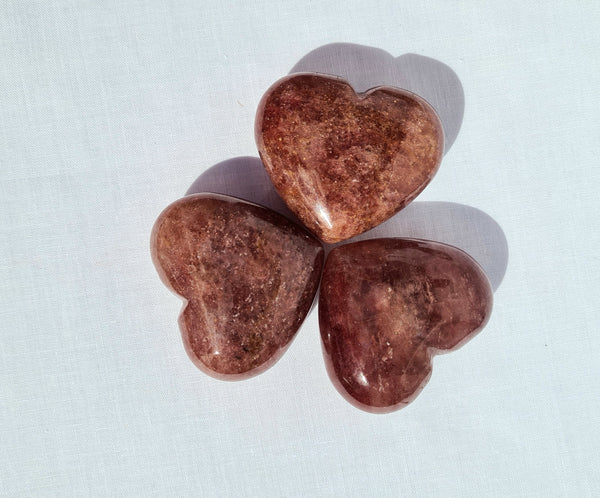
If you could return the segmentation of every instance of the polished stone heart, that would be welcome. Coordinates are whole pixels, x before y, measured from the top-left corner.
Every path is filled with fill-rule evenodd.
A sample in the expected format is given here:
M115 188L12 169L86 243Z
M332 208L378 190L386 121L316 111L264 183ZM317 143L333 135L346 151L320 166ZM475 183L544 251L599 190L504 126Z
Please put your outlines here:
M305 73L288 76L278 81L268 90L259 104L255 126L255 135L259 153L275 187L288 206L307 227L323 241L333 243L350 238L376 226L396 213L416 197L430 181L438 169L444 148L442 126L433 108L421 98L407 91L389 87L378 87L357 95L346 81L336 77Z
M432 369L432 357L440 352L456 349L483 328L491 313L492 291L486 276L474 260L457 248L439 243L415 239L388 238L362 241L333 248L328 256L322 278L319 303L319 322L325 357L329 373L339 391L356 406L371 412L388 412L402 407L414 399L429 379Z
M180 199L165 209L156 222L152 234L151 248L154 263L165 284L185 301L179 321L185 346L189 356L198 367L214 377L233 380L256 375L275 363L287 348L310 309L319 284L324 255L321 243L305 230L273 211L232 197L214 194L197 194Z

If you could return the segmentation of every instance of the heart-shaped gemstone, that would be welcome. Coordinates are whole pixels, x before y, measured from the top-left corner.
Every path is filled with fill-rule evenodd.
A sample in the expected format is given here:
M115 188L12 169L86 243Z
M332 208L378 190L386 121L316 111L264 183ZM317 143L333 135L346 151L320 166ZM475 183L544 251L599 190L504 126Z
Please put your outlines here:
M397 409L411 402L422 389L431 375L433 357L436 353L457 348L482 329L489 317L492 305L492 291L487 278L477 263L462 250L440 243L415 239L387 238L367 240L336 247L329 254L324 269L319 302L319 320L325 358L330 376L342 394L360 408L374 412L385 412Z
M260 156L276 189L289 207L307 227L323 241L333 243L350 238L378 225L400 210L417 196L430 181L438 169L444 148L442 125L433 108L425 100L410 92L392 87L378 87L357 95L346 81L336 77L303 73L288 76L278 81L268 90L259 104L255 126L255 135Z
M305 230L273 211L232 197L214 194L197 194L182 198L165 209L156 222L152 234L151 248L154 263L165 284L185 301L179 321L185 346L189 356L198 367L214 377L233 380L258 374L273 364L285 351L309 311L318 287L324 256L321 243Z

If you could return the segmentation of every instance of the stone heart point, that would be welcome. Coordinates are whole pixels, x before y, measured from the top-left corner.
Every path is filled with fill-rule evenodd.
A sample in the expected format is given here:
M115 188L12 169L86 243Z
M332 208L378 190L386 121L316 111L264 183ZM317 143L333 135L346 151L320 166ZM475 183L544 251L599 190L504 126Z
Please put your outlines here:
M259 104L255 125L255 136L260 156L276 189L288 206L307 227L324 242L335 243L357 235L380 224L412 201L428 184L438 169L444 148L442 125L433 108L424 100L411 92L391 87L378 87L357 95L346 81L341 78L310 73L289 75L275 83L266 93Z
M156 222L152 233L151 248L154 263L164 283L185 301L179 321L185 347L192 361L203 371L215 377L228 380L242 379L260 373L277 361L289 345L310 309L319 284L324 255L321 243L305 230L273 211L232 197L214 194L197 194L182 198L165 209Z
M329 254L324 268L319 301L319 320L325 358L330 376L341 394L358 407L371 412L388 412L405 406L419 394L431 375L433 356L440 352L456 349L483 328L491 313L492 291L486 276L474 260L457 248L440 243L414 239L389 238L368 240L336 247Z

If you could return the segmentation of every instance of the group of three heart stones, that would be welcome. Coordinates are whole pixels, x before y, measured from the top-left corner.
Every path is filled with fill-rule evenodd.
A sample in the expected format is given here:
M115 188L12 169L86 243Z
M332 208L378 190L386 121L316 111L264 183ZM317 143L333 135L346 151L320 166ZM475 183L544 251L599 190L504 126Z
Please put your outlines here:
M336 77L308 73L288 76L275 83L260 100L254 132L260 157L279 195L306 228L301 227L275 212L239 199L212 193L189 195L167 206L154 225L151 244L153 260L162 279L185 303L179 321L187 354L200 369L217 378L234 380L253 376L272 366L284 353L308 313L320 283L319 322L326 365L333 383L350 402L367 411L386 412L400 408L415 398L430 377L432 357L438 352L455 349L482 329L491 313L492 293L487 278L476 262L458 248L431 241L398 238L374 239L333 247L324 265L323 243L341 242L373 228L398 212L420 193L436 173L443 153L443 131L435 111L421 97L397 88L379 87L357 95L347 82Z

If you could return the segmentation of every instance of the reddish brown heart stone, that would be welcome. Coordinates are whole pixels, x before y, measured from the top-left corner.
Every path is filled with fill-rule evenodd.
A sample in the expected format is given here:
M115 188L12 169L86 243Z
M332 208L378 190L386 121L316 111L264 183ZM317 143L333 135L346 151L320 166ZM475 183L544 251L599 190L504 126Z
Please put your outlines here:
M276 82L265 94L259 105L255 127L255 135L260 156L277 190L289 207L307 227L323 241L333 243L350 238L376 226L400 210L420 193L436 173L443 153L443 133L440 121L432 107L420 97L407 91L389 87L378 87L357 95L346 81L336 77L305 73L291 75Z
M197 194L180 199L165 209L156 222L152 234L151 246L154 263L164 283L184 300L185 304L179 320L185 346L189 356L198 367L214 377L232 380L256 375L271 366L285 351L309 311L318 287L324 258L322 245L308 232L271 210L231 197L214 194Z
M457 248L440 243L414 239L389 238L367 240L334 248L327 257L320 291L319 318L325 358L331 378L340 392L358 407L373 412L389 412L406 405L418 395L431 375L433 356L440 352L456 349L483 328L489 317L492 305L492 291L486 276L474 260Z

